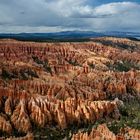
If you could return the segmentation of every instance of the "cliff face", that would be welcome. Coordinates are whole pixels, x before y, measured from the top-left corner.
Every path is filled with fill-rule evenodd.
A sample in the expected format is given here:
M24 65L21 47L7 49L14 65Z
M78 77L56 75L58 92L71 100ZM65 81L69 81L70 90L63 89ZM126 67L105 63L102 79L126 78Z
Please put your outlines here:
M116 120L120 119L122 111L119 110L124 106L124 102L132 100L135 98L139 99L140 95L140 53L139 55L140 46L138 42L128 40L109 38L93 40L96 42L70 43L43 43L23 42L12 40L1 40L0 43L0 133L1 131L0 137L3 137L13 139L18 139L17 136L21 139L33 139L33 135L35 136L34 130L38 128L42 129L47 127L51 128L52 126L61 130L69 129L73 125L80 127L83 125L95 124L94 123L103 119L112 120ZM109 130L106 125L102 125L93 130L89 133L91 134L79 132L71 137L75 140L91 139L95 137L102 138L111 139L111 137L115 140L117 136L111 132ZM125 44L131 48L131 49L122 48ZM106 44L107 40L111 45Z

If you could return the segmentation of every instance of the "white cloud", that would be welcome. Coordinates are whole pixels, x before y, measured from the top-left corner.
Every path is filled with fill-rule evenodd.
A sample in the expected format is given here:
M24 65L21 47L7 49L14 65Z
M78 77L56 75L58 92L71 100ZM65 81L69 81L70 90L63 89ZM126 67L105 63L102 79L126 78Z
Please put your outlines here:
M105 15L105 17L103 18L96 19L92 19L91 18L90 23L94 23L92 25L101 30L111 30L128 31L139 31L140 33L140 17L139 19L140 11L140 5L135 3L129 2L120 2L118 3L112 3L99 6L95 8L95 12L97 17L99 17Z
M63 17L68 17L68 18L72 17L77 18L98 18L120 14L122 15L123 14L129 12L133 12L135 10L140 10L140 5L136 3L132 2L117 2L105 4L103 4L99 6L95 7L96 6L91 6L87 4L86 5L86 0L83 1L79 0L57 0L59 1L54 0L53 2L48 3L48 5L47 7L52 11L53 11L59 15Z
M132 2L117 2L119 3L114 3L104 4L95 8L94 11L95 11L95 15L99 16L102 15L109 15L107 16L112 15L116 15L118 14L122 15L126 13L133 12L134 12L135 9L140 10L140 5L137 4Z

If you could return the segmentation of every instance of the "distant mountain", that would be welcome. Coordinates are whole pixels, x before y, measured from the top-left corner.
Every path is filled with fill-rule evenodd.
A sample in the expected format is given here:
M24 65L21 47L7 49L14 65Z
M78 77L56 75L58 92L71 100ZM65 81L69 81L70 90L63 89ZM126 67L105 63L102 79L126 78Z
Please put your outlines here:
M7 33L9 34L5 34L1 33L0 36L0 38L10 38L19 40L23 40L40 41L65 41L69 40L71 41L79 39L80 40L92 38L98 37L111 36L116 37L120 37L135 38L140 39L140 33L126 32L118 32L114 31L110 32L100 32L84 31L65 31L63 32L47 33L22 33L16 34L10 33L12 34Z
M121 32L113 31L111 32L104 32L105 35L110 36L121 37L125 37L130 38L128 37L133 38L140 38L140 33L132 32Z

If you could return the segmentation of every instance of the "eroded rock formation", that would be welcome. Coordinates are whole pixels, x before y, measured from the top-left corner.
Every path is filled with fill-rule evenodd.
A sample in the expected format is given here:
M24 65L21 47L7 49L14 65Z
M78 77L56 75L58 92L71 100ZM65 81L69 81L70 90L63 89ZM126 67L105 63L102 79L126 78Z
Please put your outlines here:
M97 121L103 118L116 120L120 118L121 115L119 110L123 105L124 101L140 97L140 52L139 54L140 46L139 42L131 41L126 39L104 38L98 38L91 42L73 43L44 43L24 42L12 40L0 40L0 127L1 137L6 135L6 138L11 137L8 139L16 139L14 131L15 132L24 137L18 138L22 140L33 139L33 135L35 127L38 128L54 127L62 130L67 129L74 124L77 126L81 126L85 124L93 124ZM79 139L90 139L94 137L110 139L118 139L104 124L96 128L98 129L93 129L91 133L80 133L73 135L72 140ZM126 45L130 48L121 48Z

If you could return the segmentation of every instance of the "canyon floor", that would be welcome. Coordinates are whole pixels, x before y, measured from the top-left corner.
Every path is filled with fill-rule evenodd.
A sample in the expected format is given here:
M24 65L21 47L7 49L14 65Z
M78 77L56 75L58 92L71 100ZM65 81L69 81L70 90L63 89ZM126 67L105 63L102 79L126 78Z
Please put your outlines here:
M105 37L99 38L92 38L87 42L59 42L51 43L20 41L9 39L1 39L0 42L0 139L5 140L58 140L136 140L140 140L140 41L136 41L125 38Z

